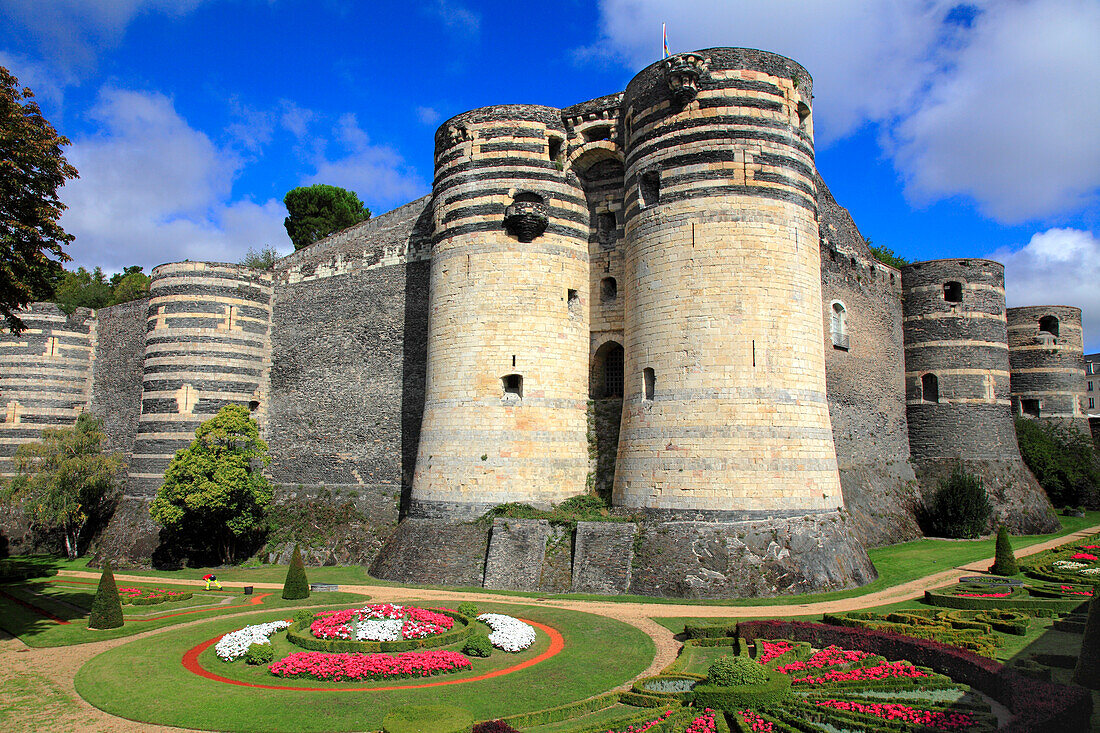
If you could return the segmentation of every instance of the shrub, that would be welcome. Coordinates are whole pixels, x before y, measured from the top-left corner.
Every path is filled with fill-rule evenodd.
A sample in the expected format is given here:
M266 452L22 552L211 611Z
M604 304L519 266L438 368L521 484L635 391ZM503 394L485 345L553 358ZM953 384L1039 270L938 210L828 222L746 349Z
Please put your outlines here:
M967 473L960 464L954 468L949 478L942 480L929 501L924 504L922 514L929 534L951 538L977 538L988 525L992 510L980 477Z
M763 666L745 657L726 655L714 661L709 668L707 680L709 684L717 686L726 687L745 685L755 685L765 682L768 676Z
M282 593L282 599L295 600L308 598L310 594L309 586L304 567L300 554L299 548L296 544L289 566Z
M254 666L271 663L274 659L274 648L269 644L252 643L249 647L245 657L246 664Z
M308 610L298 610L294 616L294 622L304 626L311 624L315 616L315 612Z
M89 628L102 629L110 629L122 627L124 624L122 608L110 561L105 562L103 570L91 608L88 623Z
M1077 506L1087 500L1095 501L1095 492L1100 483L1100 468L1090 437L1083 432L1057 423L1023 418L1017 418L1016 429L1021 455L1023 459L1053 503L1057 505Z
M478 614L478 609L477 605L471 602L462 602L457 607L457 612L471 620L474 620Z
M462 652L468 656L481 657L489 657L492 652L492 646L487 637L482 635L477 635L470 638L466 643Z
M409 705L391 710L383 719L383 733L467 733L472 727L472 716L465 710L454 707L438 705Z
M1011 544L1007 527L1002 523L998 531L996 543L995 561L988 571L993 574L1003 576L1012 576L1019 573L1019 568Z
M492 721L488 721L476 724L473 728L472 733L519 733L519 731L502 720L496 720Z
M770 676L766 675L763 683L742 685L734 687L701 684L694 687L694 704L696 708L709 708L727 711L736 711L747 708L765 708L776 704L789 695L792 681L791 677L780 674L774 674Z

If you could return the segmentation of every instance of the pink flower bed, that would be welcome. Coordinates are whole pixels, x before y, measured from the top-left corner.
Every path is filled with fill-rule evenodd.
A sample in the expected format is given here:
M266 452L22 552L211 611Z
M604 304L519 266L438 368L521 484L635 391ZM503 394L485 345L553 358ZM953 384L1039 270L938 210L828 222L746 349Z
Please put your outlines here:
M361 619L403 619L401 639L416 639L439 634L451 629L454 623L453 619L441 613L422 608L401 606L392 604L378 604L355 609L319 613L310 626L311 633L318 639L351 639L354 634L354 625Z
M1080 549L1100 549L1100 545L1084 545L1086 546L1081 546Z
M1060 586L1061 591L1068 594L1084 596L1092 596L1094 592L1090 591L1083 591L1077 590L1072 586L1064 585Z
M794 672L801 672L813 669L823 669L827 667L833 667L847 665L871 657L869 653L858 650L845 650L833 645L814 653L808 661L798 661L778 667L777 671L783 674L790 674Z
M1010 596L1012 592L1007 592L1003 593L957 593L956 596L961 597L993 598L1004 598Z
M767 641L758 641L757 646L760 651L757 661L761 664L765 664L789 651L793 646L789 641L779 641L775 642Z
M715 712L709 708L706 708L703 715L695 718L685 730L684 733L716 733L717 729L717 725L715 719Z
M769 722L750 710L741 710L738 714L743 722L749 725L750 730L754 732L766 732L775 730L773 723Z
M1071 560L1076 560L1095 561L1099 558L1095 555L1089 553L1079 552L1071 556Z
M294 653L267 667L273 675L281 677L308 677L321 680L338 681L379 680L409 677L423 677L460 671L471 667L470 661L462 654L450 651L422 651L401 653L397 655L374 654L306 652Z
M184 596L185 592L173 591L161 588L149 589L142 589L134 587L117 588L119 594L122 598L131 599L139 598L172 600Z
M609 728L605 733L643 733L660 724L673 714L673 710L667 710L664 714L657 718L637 725L631 725L623 731L613 731Z
M858 668L851 670L831 670L818 677L809 677L793 678L792 683L814 685L839 682L878 680L890 678L918 678L930 676L906 662L898 661L880 664L876 666Z
M934 730L951 731L968 729L976 724L971 716L964 713L919 710L902 704L892 703L865 703L833 700L817 701L819 706L871 715L885 720L900 721Z

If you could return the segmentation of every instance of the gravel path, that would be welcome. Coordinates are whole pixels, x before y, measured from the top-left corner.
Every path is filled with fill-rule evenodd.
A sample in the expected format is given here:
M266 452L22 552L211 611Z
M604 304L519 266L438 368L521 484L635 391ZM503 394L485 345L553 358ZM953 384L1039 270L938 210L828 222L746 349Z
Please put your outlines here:
M373 585L341 585L339 590L369 595L373 601L472 602L526 605L543 605L604 615L631 624L651 637L656 649L654 661L640 676L656 675L676 658L681 646L671 632L653 619L672 617L723 617L796 616L850 611L923 597L924 591L952 583L964 575L985 571L993 560L989 558L893 587L852 598L814 603L791 603L783 605L760 605L738 606L630 603L524 598L491 594ZM0 723L4 723L4 733L15 731L60 730L117 732L122 731L175 731L180 729L137 723L104 713L85 702L76 692L73 681L76 671L89 659L110 648L138 639L210 620L204 619L157 629L114 640L58 648L29 648L17 639L0 631ZM1016 551L1017 558L1030 555L1100 532L1099 525ZM116 581L157 582L164 579L127 574L115 574ZM62 576L99 578L98 573L82 571L60 571ZM281 589L281 583L248 583L259 589ZM225 588L245 586L244 582L223 582Z

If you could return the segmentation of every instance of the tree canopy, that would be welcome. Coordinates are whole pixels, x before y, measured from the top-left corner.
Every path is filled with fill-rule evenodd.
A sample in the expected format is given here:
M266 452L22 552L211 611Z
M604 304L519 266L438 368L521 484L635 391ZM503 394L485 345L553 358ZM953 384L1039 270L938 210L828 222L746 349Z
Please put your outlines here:
M222 408L217 415L202 423L196 431L196 437L189 447L178 451L166 471L164 481L150 507L152 519L167 529L192 550L216 547L223 562L232 561L240 544L251 539L264 528L264 509L272 499L272 487L261 472L270 461L267 444L260 438L257 425L245 406L232 404Z
M77 177L77 170L66 161L61 149L70 142L58 133L42 115L30 89L19 87L17 79L5 67L0 67L0 312L13 332L23 331L24 324L14 311L50 291L59 273L59 263L70 259L63 247L74 238L62 229L59 220L65 207L56 193L66 180Z
M884 245L874 245L870 239L865 239L866 242L873 256L879 261L885 264L900 270L902 266L910 264L910 260L898 255L890 248Z
M81 533L91 518L103 518L112 489L114 477L123 463L117 455L103 453L102 448L106 440L101 421L89 413L82 413L72 428L46 428L39 441L22 444L15 453L16 474L6 492L9 498L20 505L33 524L42 529L59 530L63 533L68 557L73 560L79 554Z
M250 247L244 257L238 264L260 270L268 270L272 269L279 256L277 251L272 247L266 246L259 251Z
M116 273L108 280L100 267L96 267L91 273L82 266L73 271L64 270L53 294L46 299L55 301L65 312L70 313L79 307L97 309L146 297L149 291L150 277L144 274L141 266L129 266L121 273Z
M363 204L355 193L339 187L323 184L316 184L311 186L295 188L286 194L284 201L289 214L283 223L297 251L327 236L370 218L371 213Z

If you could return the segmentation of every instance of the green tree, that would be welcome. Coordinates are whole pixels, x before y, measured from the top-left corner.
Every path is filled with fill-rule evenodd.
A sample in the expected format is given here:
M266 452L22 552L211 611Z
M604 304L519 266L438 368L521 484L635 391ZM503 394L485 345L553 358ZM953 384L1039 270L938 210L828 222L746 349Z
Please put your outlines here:
M129 266L121 273L116 273L110 278L111 296L108 305L115 305L144 298L148 296L151 278L143 273L141 266Z
M21 445L15 452L16 475L6 490L9 499L21 505L33 525L48 530L59 530L63 533L68 559L74 559L79 555L81 534L91 518L103 519L113 487L113 480L123 461L116 455L102 453L106 439L101 422L89 413L82 413L73 428L45 429L39 441Z
M879 261L900 270L902 266L910 264L910 260L896 254L889 247L873 245L872 240L867 239L866 242L873 256Z
M89 628L100 629L111 629L121 627L125 624L119 595L109 559L105 564L90 611L88 623Z
M370 218L370 212L363 204L355 193L341 188L324 184L316 184L311 186L295 188L286 194L284 202L289 214L283 223L297 251L327 236Z
M1019 569L1011 543L1007 527L1001 523L997 537L994 564L990 567L989 572L995 575L1006 576L1012 576L1019 573Z
M56 289L55 300L65 313L71 313L78 307L97 309L105 307L110 303L112 295L112 288L101 268L96 267L91 273L82 266L75 271L65 271Z
M264 526L264 509L272 499L272 487L262 473L262 468L270 463L267 444L260 438L257 425L243 405L230 404L222 408L216 416L202 423L196 431L196 437L189 447L178 451L166 471L164 481L150 507L151 517L158 523L197 549L214 546L224 563L233 560L240 543L253 539Z
M1097 490L1100 486L1100 461L1094 449L1090 436L1082 430L1076 430L1059 423L1020 417L1016 419L1016 429L1021 456L1052 502L1059 506L1076 506L1095 503Z
M19 333L26 327L14 311L51 292L58 275L58 263L71 259L62 247L74 238L62 229L59 220L65 207L56 193L66 180L78 177L77 170L66 161L61 149L70 142L58 133L42 115L30 89L19 87L18 80L5 67L0 67L0 312L13 332Z
M310 594L310 589L298 545L295 545L282 592L282 599L294 600L308 598Z
M922 523L927 526L926 534L950 538L977 538L985 529L989 522L992 511L981 477L967 473L960 464L955 467L948 478L940 481L938 487L922 508Z
M272 269L279 256L277 251L273 247L265 246L262 250L258 251L250 247L245 256L238 264L260 270L268 270Z

